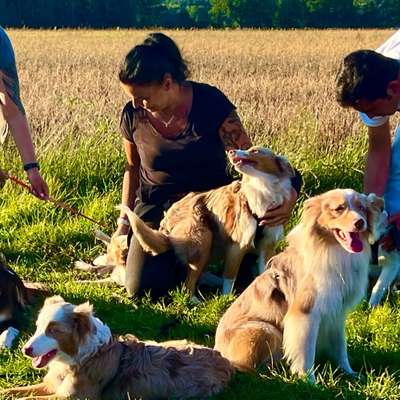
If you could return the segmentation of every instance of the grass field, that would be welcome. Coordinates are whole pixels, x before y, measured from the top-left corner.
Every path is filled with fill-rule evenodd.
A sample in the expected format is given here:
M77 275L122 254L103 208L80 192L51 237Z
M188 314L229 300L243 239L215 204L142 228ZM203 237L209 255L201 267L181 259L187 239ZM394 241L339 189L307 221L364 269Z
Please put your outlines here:
M169 31L181 47L192 69L192 79L216 85L236 104L245 126L255 143L266 145L287 156L304 175L305 186L290 225L296 222L299 208L304 198L334 187L361 188L363 164L367 144L365 128L360 125L356 113L338 108L334 99L334 76L339 61L344 54L357 48L374 48L390 35L390 31L294 31ZM118 85L117 76L119 61L126 52L146 34L141 31L75 31L71 30L43 31L9 31L15 47L20 75L22 96L32 128L44 175L48 181L53 196L65 200L108 226L108 234L114 231L117 214L113 206L119 202L124 160L118 126L119 112L126 101ZM52 291L75 303L91 300L98 316L109 325L114 333L133 333L144 339L186 338L211 346L219 317L233 299L210 293L199 307L190 305L187 296L178 290L172 294L172 302L152 303L146 299L132 303L121 288L77 284L76 279L88 279L90 275L72 270L72 262L78 259L90 261L102 251L102 245L94 241L92 223L68 215L8 184L0 195L0 247L12 266L26 279L46 282ZM363 304L350 316L347 326L350 359L354 369L362 372L365 379L358 381L347 380L326 364L319 366L318 385L312 386L291 376L283 366L273 371L261 370L259 376L237 374L228 389L217 399L400 399L400 300L393 294L383 306L371 311ZM19 349L33 330L37 309L26 313L30 321L29 332L23 334L14 349L0 351L0 388L38 381L44 372L33 370ZM12 143L7 143L0 155L0 166L22 176L19 161ZM164 324L176 319L180 322L166 332L161 329Z

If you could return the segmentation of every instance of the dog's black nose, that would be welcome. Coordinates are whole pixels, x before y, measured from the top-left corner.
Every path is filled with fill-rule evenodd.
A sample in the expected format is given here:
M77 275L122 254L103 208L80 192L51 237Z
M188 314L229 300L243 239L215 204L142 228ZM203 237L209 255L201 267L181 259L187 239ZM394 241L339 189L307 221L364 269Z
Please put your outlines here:
M28 348L23 348L23 353L27 356L32 357L33 355L33 351L32 347L26 347Z
M360 219L356 221L354 225L356 229L360 230L363 229L364 225L364 220L362 219Z

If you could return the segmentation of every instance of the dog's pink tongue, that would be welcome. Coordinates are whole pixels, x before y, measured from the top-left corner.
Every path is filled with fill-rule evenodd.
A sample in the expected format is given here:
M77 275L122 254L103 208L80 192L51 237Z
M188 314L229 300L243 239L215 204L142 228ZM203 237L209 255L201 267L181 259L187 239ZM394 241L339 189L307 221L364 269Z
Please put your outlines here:
M363 249L363 244L358 233L356 232L350 232L349 235L350 248L356 253L361 252Z
M42 368L46 366L50 360L54 357L57 352L57 350L52 350L46 354L32 359L32 364L34 368Z

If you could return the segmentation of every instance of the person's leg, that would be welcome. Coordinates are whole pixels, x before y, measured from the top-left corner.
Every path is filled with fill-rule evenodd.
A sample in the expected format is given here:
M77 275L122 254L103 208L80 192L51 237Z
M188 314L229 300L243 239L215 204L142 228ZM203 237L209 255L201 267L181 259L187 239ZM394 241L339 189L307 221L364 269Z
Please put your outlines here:
M167 295L169 290L175 287L184 281L186 277L187 268L177 260L175 253L172 249L156 256L152 256L145 253L136 238L132 236L130 241L128 254L126 264L126 271L125 286L129 295L135 295L140 296L151 290L152 298L157 298L161 296ZM140 203L134 210L143 220L154 228L158 228L164 213L164 208L155 206L144 205Z

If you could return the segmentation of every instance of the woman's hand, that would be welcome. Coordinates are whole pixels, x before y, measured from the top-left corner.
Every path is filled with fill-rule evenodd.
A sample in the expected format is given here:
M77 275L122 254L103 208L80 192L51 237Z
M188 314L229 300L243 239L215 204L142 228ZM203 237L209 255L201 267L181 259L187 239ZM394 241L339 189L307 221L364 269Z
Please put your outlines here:
M44 200L48 200L49 196L49 192L47 184L42 177L38 169L36 169L38 168L28 169L27 174L28 178L31 185L31 189L32 193L40 199Z
M122 224L118 224L117 228L113 234L112 233L112 237L115 237L123 235L127 235L129 231L130 226L128 225Z
M261 220L259 224L261 226L267 226L271 227L285 224L289 221L297 199L297 194L296 192L292 187L290 199L285 199L283 203L279 206L275 208L268 210Z

